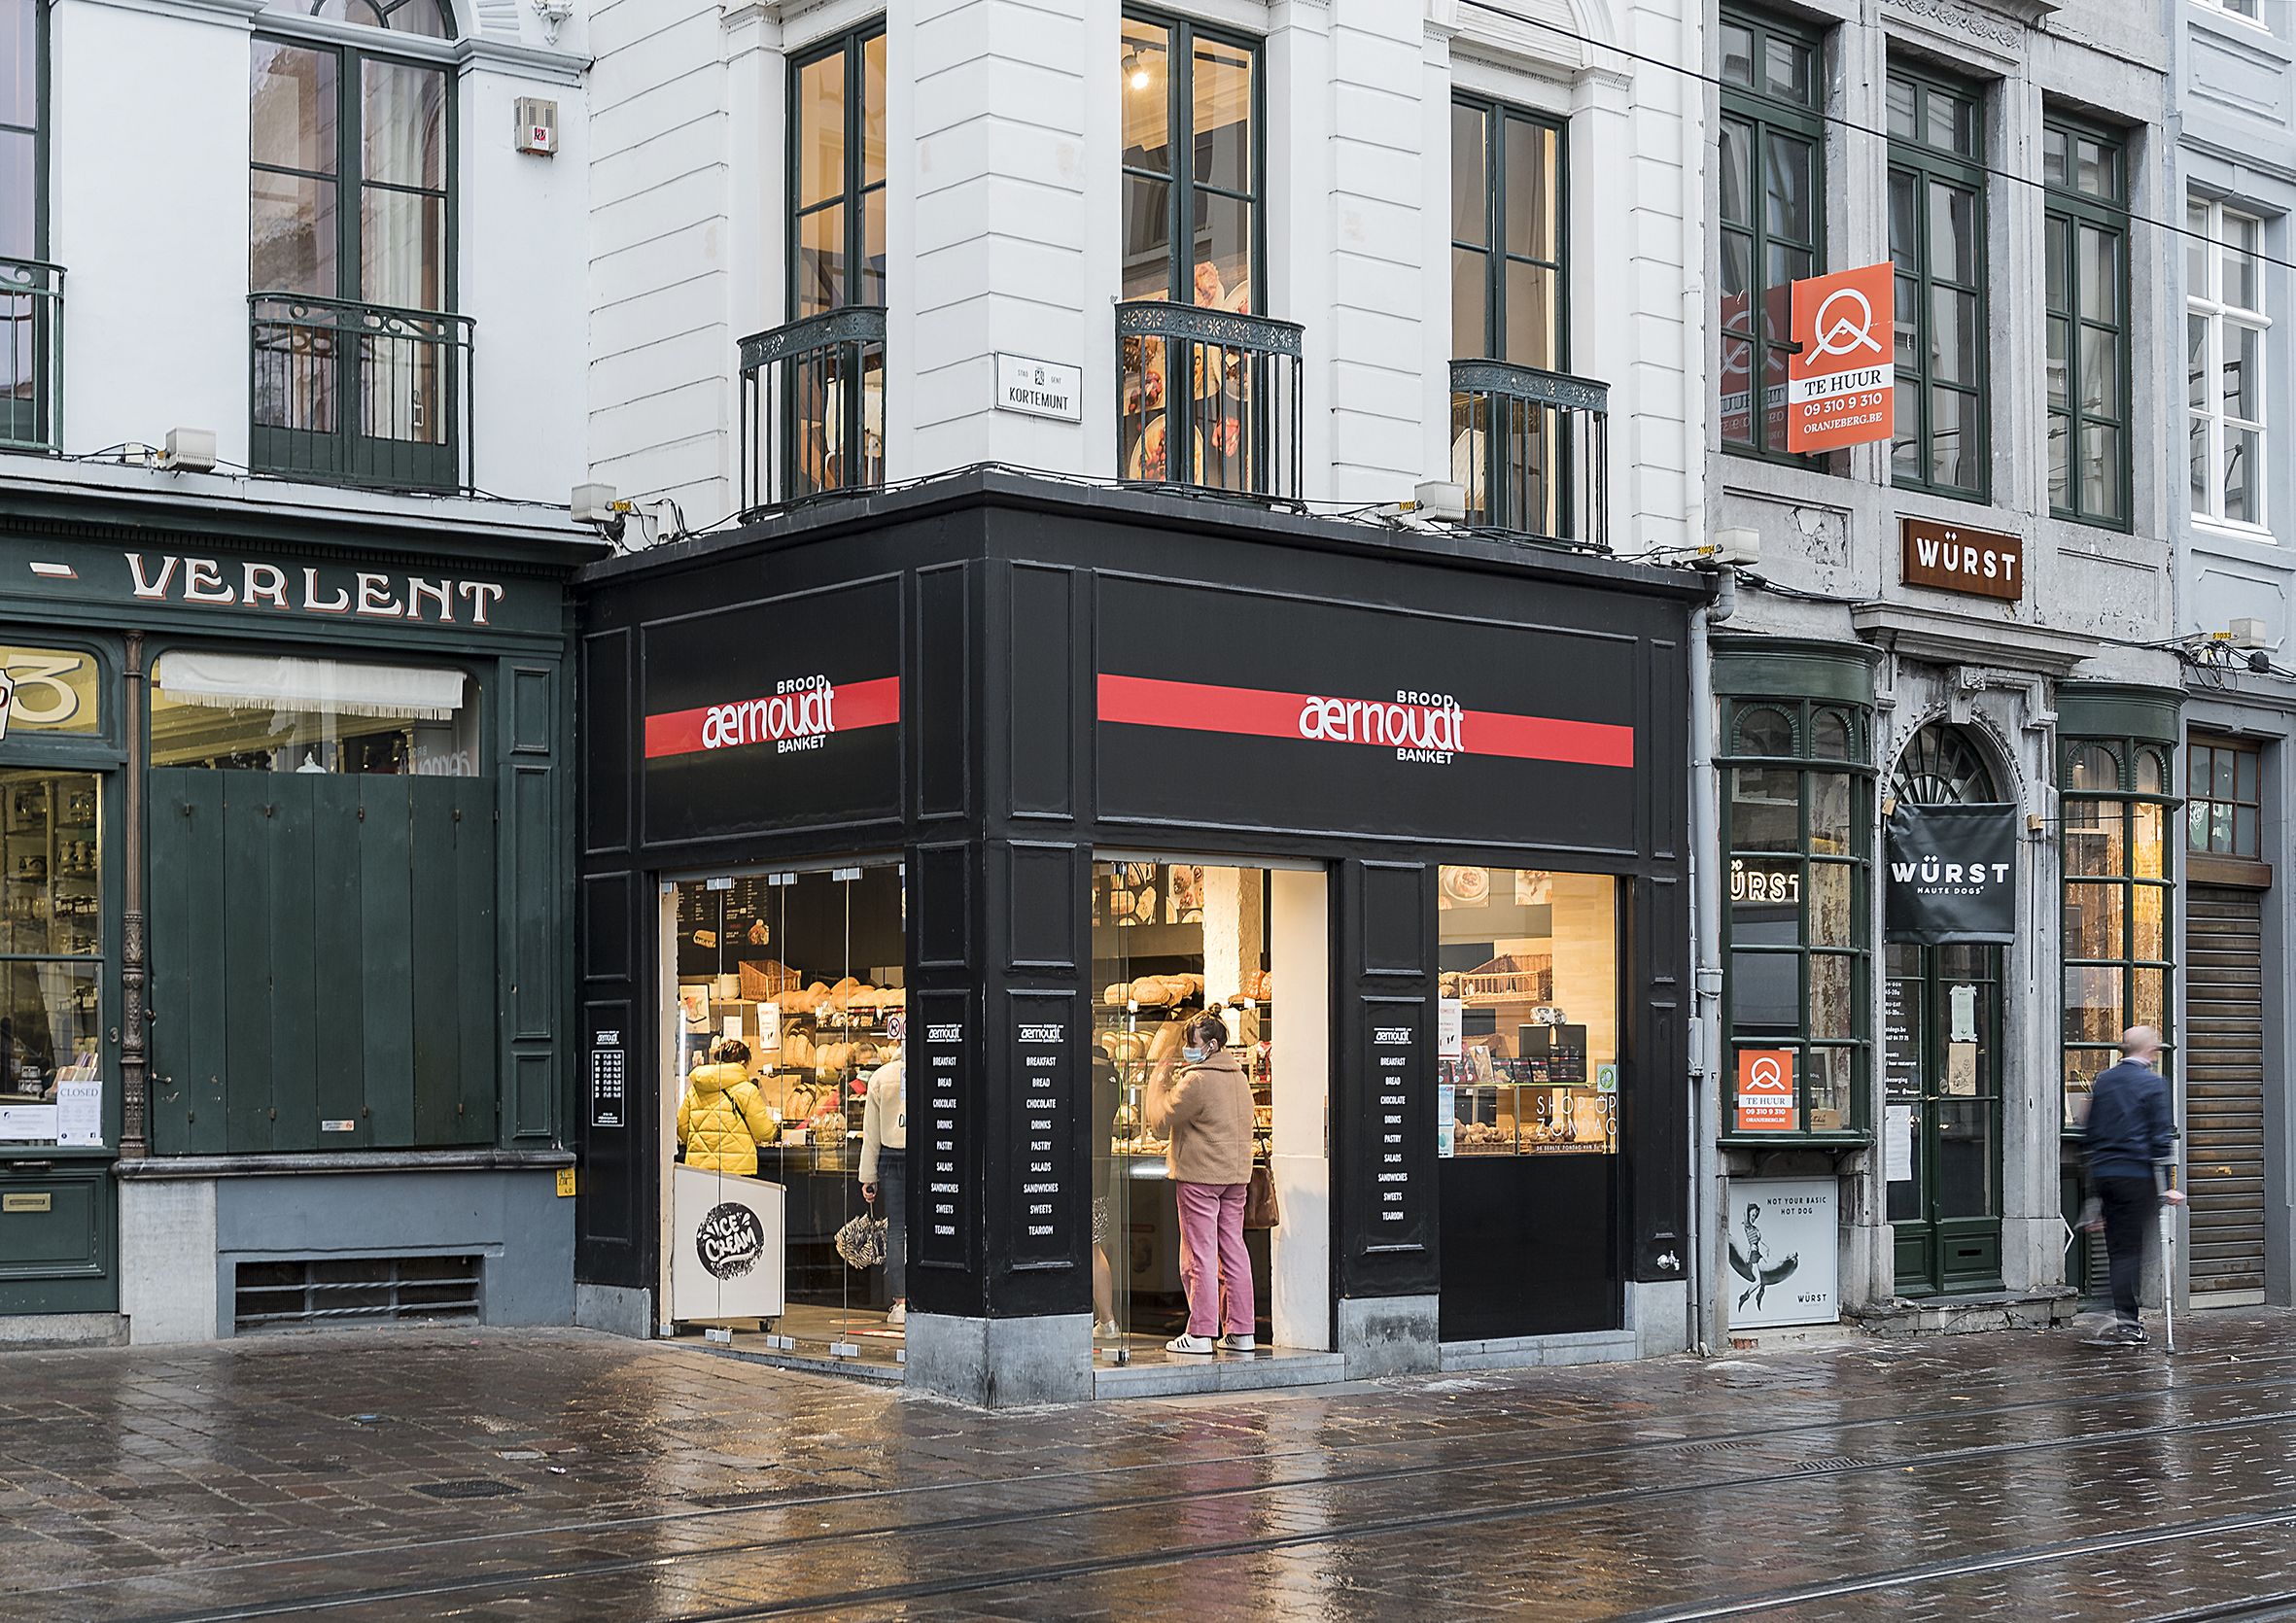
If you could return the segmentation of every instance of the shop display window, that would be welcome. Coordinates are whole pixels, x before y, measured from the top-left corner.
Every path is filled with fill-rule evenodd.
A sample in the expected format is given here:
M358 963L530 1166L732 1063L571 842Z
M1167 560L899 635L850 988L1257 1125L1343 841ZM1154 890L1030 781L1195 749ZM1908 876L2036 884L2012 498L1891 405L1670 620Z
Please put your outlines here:
M1608 876L1447 865L1441 870L1439 898L1440 1007L1438 1150L1441 1157L1617 1155L1620 1034L1618 881Z
M1736 704L1728 719L1726 755L1722 761L1726 859L1725 1019L1733 1056L1723 1091L1722 1127L1725 1134L1835 1136L1864 1133L1870 1043L1866 989L1871 967L1866 833L1871 828L1868 721L1861 708L1809 701L1768 700Z
M1270 873L1250 868L1144 860L1096 863L1090 904L1094 967L1094 1241L1096 1353L1112 1361L1159 1353L1165 1338L1187 1328L1177 1208L1165 1162L1169 1142L1155 1124L1150 1096L1161 1073L1168 1081L1183 1062L1183 1034L1191 1019L1208 1011L1219 1015L1248 1076L1253 1096L1252 1171L1255 1187L1271 1181L1276 1111L1277 992L1271 970L1271 921L1280 904ZM1257 1339L1271 1337L1273 1250L1265 1211L1247 1206L1245 1240L1253 1278Z
M906 944L901 869L887 863L678 881L667 903L677 1002L666 1014L671 1068L663 1093L673 1207L671 1315L679 1324L720 1326L820 1355L893 1363L905 1333L906 1269L915 1248L907 1232Z
M2171 1038L2174 956L2170 926L2174 909L2171 832L2175 821L2167 745L2130 739L2064 741L2062 768L2062 1056L2064 1126L2076 1131L2084 1122L2094 1076L2119 1059L2119 1034L2132 1025L2152 1025ZM2172 1075L2173 1050L2163 1049L2162 1073Z
M84 737L99 734L101 723L99 696L100 671L96 657L88 651L20 645L0 645L0 666L15 686L9 705L8 729L12 735L66 735Z
M151 691L151 757L153 766L281 772L471 777L484 776L476 684L460 671L360 664L323 659L200 651L170 651L157 662Z
M0 773L0 1143L93 1143L102 1037L103 938L99 778L90 773L13 771Z

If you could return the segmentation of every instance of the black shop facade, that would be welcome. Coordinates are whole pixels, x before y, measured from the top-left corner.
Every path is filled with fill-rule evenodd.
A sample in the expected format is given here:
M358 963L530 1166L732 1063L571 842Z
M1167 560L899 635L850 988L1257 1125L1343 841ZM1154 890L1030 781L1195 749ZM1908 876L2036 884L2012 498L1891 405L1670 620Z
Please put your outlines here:
M694 1334L773 1360L848 1369L989 1405L1670 1352L1684 1345L1687 1099L1687 631L1699 587L1679 573L1588 557L975 470L595 566L578 580L583 1057L576 1295L582 1321L639 1335ZM1253 1091L1246 1230L1253 1351L1190 1358L1165 1349L1186 1323L1189 1276L1156 1088L1202 1016L1215 1017Z

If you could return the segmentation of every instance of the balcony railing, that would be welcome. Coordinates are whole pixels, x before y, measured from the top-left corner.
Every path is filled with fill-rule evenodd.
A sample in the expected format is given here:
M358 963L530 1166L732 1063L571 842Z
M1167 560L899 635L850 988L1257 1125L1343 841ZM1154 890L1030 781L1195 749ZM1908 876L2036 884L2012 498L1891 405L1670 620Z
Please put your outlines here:
M1452 479L1466 488L1469 523L1549 540L1605 548L1609 546L1607 492L1607 388L1606 384L1490 360L1452 361Z
M1296 502L1303 493L1301 326L1211 308L1165 302L1124 302L1116 305L1119 476L1132 482L1235 493Z
M472 321L467 317L305 294L266 292L250 295L251 465L257 472L320 481L435 492L471 490Z
M0 259L0 450L54 453L61 451L61 392L62 372L61 266L40 260Z
M848 305L743 339L740 344L742 433L740 502L746 512L822 493L881 487L885 480L884 448L887 312L883 307Z

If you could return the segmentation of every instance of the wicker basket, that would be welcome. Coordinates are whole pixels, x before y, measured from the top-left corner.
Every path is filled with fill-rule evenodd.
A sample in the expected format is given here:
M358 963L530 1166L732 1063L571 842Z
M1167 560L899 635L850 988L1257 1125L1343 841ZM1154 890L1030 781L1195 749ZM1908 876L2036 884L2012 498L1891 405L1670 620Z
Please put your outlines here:
M802 983L800 975L776 960L742 960L739 965L741 992L744 999L754 1002L767 1000L782 992L798 989Z

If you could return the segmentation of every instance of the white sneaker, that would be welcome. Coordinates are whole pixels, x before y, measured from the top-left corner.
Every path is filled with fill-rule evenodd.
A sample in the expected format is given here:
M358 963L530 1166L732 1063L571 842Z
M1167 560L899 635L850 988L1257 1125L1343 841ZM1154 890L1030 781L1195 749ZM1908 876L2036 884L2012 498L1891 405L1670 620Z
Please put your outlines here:
M901 1327L905 1325L906 1315L906 1304L905 1300L893 1302L887 1315L887 1323L888 1327Z
M1121 1339L1124 1333L1116 1321L1111 1318L1096 1322L1095 1330L1096 1336L1101 1339Z
M1185 1332L1165 1343L1166 1351L1176 1354L1208 1356L1215 1352L1215 1344L1211 1338Z
M1248 1334L1229 1334L1221 1337L1217 1344L1221 1350L1238 1353L1249 1353L1256 1350L1255 1336Z

